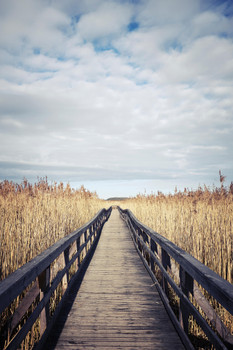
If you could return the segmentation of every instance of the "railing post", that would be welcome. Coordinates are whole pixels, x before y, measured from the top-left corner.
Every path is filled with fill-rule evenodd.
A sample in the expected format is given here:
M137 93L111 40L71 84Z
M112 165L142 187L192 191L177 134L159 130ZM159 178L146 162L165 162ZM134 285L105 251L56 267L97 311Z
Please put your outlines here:
M146 246L148 247L149 245L149 238L148 234L144 231L143 232L143 240ZM150 256L148 252L147 253L146 249L143 249L143 255L145 259L146 260L148 265L150 265Z
M87 255L88 249L86 242L87 240L87 230L85 230L84 235L85 250L85 257Z
M95 238L97 236L97 232L96 223L95 221L93 225L93 229L95 232Z
M152 253L156 253L155 252L157 253L157 245L151 237L150 239L150 249ZM153 273L155 274L155 264L154 260L152 256L150 256L150 267Z
M50 284L50 266L44 270L38 277L38 282L40 290L40 302L44 297L49 288ZM41 312L40 317L40 334L41 336L44 332L47 326L49 319L49 303L47 303Z
M127 217L129 216L126 216L126 221L130 228L132 233L133 233L133 237L135 242L137 242L136 231L137 233L137 228L135 224Z
M167 253L162 247L161 250L161 258L163 267L167 270L167 267L171 268L170 256ZM163 275L162 273L162 286L167 296L168 296L168 284L166 279Z
M67 266L69 262L69 259L70 247L67 247L64 251L64 258L65 266ZM66 273L67 279L67 285L69 282L69 271L68 269Z
M137 240L137 243L139 251L142 253L142 246L140 240ZM137 231L139 238L141 238L142 234L141 230L138 226Z
M80 267L81 260L80 257L80 253L78 254L77 263L77 271ZM79 251L80 247L80 236L76 241L77 253Z
M97 234L99 235L100 234L101 224L101 219L98 218L97 223Z
M92 245L94 240L93 233L93 231L92 224L89 229L89 233L91 238L90 239L90 244Z
M189 293L193 294L193 279L180 265L180 286L184 294L188 297L189 297ZM180 302L180 306L179 315L180 323L186 334L188 334L189 322L189 313L181 299Z

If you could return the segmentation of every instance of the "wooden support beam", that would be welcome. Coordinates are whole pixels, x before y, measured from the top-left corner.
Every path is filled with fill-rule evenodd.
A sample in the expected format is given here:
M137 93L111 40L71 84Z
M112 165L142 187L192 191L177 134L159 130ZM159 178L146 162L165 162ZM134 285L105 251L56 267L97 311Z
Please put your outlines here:
M170 258L170 257L167 253L162 247L161 249L161 258L162 264L165 269L166 270L171 267ZM162 286L164 291L167 296L168 296L168 284L166 279L164 275L162 275Z
M40 301L43 299L46 294L47 290L48 291L50 284L50 266L48 266L38 277L38 282L40 290ZM42 310L40 316L40 334L41 336L44 332L46 328L49 321L49 304L48 302Z
M76 241L77 253L79 251L80 247L80 236ZM77 270L79 270L81 261L80 256L80 255L79 253L77 260Z
M17 325L18 325L22 318L28 310L29 308L38 296L40 292L40 291L37 280L32 286L28 291L20 303L18 307L15 311L11 320L10 324L10 328L9 330L11 335Z

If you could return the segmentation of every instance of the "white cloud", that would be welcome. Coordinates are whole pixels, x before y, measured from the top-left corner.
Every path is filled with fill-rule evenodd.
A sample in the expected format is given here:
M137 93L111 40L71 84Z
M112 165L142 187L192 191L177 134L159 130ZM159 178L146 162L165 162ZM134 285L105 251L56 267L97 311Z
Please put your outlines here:
M0 122L3 126L5 125L7 126L14 127L18 129L18 128L22 128L23 126L23 125L20 121L12 119L10 116L10 118L7 116L6 115L4 120L4 117Z
M147 26L150 27L154 25L164 25L164 23L169 23L180 22L185 21L186 22L196 14L200 9L200 0L174 0L176 1L171 0L167 0L159 1L150 0L144 2L142 6L141 10L138 14L139 19L143 26Z
M10 52L19 56L24 55L25 51L30 47L31 49L38 48L46 52L62 52L62 45L65 40L64 32L71 21L68 16L54 8L50 7L48 3L44 6L42 1L37 1L23 0L19 2L15 0L9 0L6 4L1 1L0 8L0 31L5 34L1 36L0 43L4 47Z
M233 99L233 70L232 17L224 15L225 7L204 6L202 2L189 0L159 1L144 0L138 2L89 0L83 1L18 1L10 0L0 4L0 24L2 35L0 41L0 162L6 162L1 167L0 174L11 174L21 176L24 172L43 172L42 168L48 171L47 175L62 174L66 180L70 176L75 182L75 173L78 180L115 179L189 178L203 183L221 168L226 169L233 175L232 163Z
M77 30L85 40L90 40L107 39L107 43L109 40L109 36L117 35L117 36L124 32L130 20L131 14L130 8L127 4L123 5L114 1L109 1L107 2L103 2L98 9L93 12L90 12L82 16L77 25Z
M230 18L224 16L220 13L215 13L211 11L206 11L204 12L199 14L195 17L193 18L192 23L192 35L196 37L200 37L212 35L224 35L231 34L233 33L232 22Z

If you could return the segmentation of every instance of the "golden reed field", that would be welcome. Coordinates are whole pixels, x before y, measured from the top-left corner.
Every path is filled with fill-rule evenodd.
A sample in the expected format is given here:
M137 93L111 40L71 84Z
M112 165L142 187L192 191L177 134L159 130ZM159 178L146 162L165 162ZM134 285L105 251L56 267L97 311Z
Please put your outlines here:
M0 281L61 238L81 226L93 217L103 207L108 207L117 202L108 202L99 199L96 193L92 193L83 187L78 190L71 189L69 185L65 186L61 183L49 185L46 179L41 179L36 183L32 185L25 179L21 185L6 181L0 182ZM173 195L165 195L161 193L148 195L140 195L118 203L123 208L129 208L140 221L164 236L191 254L231 283L233 282L233 184L227 189L222 187L210 191L206 186L204 189L200 188L196 191L184 190L184 192L177 192Z
M49 185L46 179L42 179L33 185L29 184L26 179L21 185L6 181L0 183L0 280L2 280L15 270L63 237L81 226L87 222L103 207L105 202L98 199L96 193L91 193L82 186L79 190L72 190L68 184L65 188L63 183Z
M233 282L233 184L228 190L223 188L212 191L200 188L196 191L189 191L179 192L173 195L164 196L161 192L157 195L139 195L135 198L123 202L122 207L130 209L139 220L183 249L231 283Z
M140 221L165 237L186 251L228 281L233 284L233 182L228 188L224 188L222 183L221 188L214 188L211 192L207 187L201 188L195 191L184 190L184 192L178 192L173 195L163 195L161 192L156 195L139 195L135 198L124 201L121 206L124 208L129 208ZM233 333L233 317L215 301L208 297L209 301L229 330ZM195 336L205 340L205 337L197 323L190 321L190 332ZM197 349L213 348L208 346L196 346Z
M57 184L58 183L49 184L47 179L39 179L37 183L31 185L26 179L20 184L6 181L0 182L0 280L4 279L11 273L57 241L64 236L78 228L91 219L101 208L116 204L124 208L129 208L140 221L164 236L185 250L231 283L233 283L233 183L228 188L224 187L220 175L221 188L210 189L206 187L194 191L185 189L184 192L177 192L173 195L165 195L161 193L148 195L141 195L119 202L115 202L100 200L96 194L86 190L83 186L78 190L71 189L69 185ZM222 313L222 318L228 327L232 328L232 318Z

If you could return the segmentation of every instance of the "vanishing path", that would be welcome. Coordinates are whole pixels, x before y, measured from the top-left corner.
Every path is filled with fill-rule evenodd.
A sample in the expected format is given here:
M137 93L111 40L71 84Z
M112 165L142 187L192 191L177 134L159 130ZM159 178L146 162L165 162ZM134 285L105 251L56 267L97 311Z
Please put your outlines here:
M108 221L104 226L94 255L88 267L78 292L73 292L64 309L69 310L65 317L61 314L55 327L47 343L48 348L73 350L74 349L141 349L145 350L158 349L185 349L165 310L155 287L135 249L128 227L121 218L118 210L114 209Z

